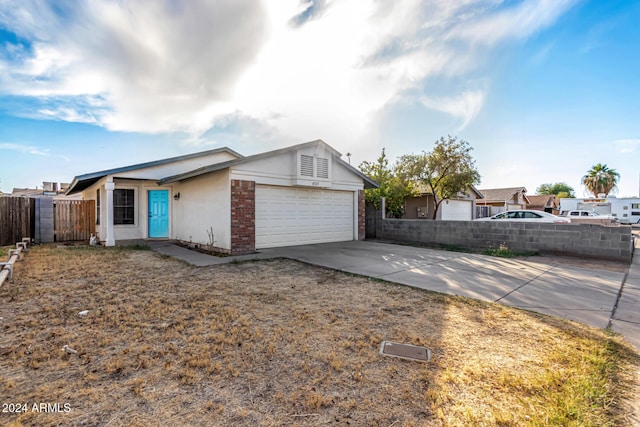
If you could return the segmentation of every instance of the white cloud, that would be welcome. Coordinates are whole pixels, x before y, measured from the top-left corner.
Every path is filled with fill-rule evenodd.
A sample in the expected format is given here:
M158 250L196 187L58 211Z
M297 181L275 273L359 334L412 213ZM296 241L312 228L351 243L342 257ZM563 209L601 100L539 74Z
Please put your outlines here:
M34 1L27 1L18 6L6 2L0 3L0 20L21 36L32 39L31 57L10 67L10 74L0 78L0 90L13 94L47 98L63 96L101 96L112 108L98 112L98 122L111 129L156 132L183 130L195 132L207 130L210 123L192 119L203 111L218 114L234 111L226 104L241 73L254 58L265 32L264 11L260 4L247 0L235 0L175 2L112 2L96 0L88 2L68 3L62 12L54 12L53 7ZM67 111L60 110L60 118L77 117Z
M478 2L480 7L473 7L473 13L468 14L467 19L462 19L451 28L448 35L450 38L467 40L475 44L493 45L499 42L512 39L523 39L555 23L559 17L580 0L538 0L520 2L511 7L499 8L502 2Z
M423 96L420 101L428 108L447 113L455 117L462 119L462 124L459 126L458 131L464 129L467 125L480 111L483 105L485 96L485 92L480 90L466 91L455 97L431 97Z
M632 153L636 151L640 146L640 139L620 139L613 142L616 149L619 153Z
M48 150L39 148L39 147L21 144L13 143L0 143L0 150L7 150L16 151L21 153L42 156L48 156L49 154Z
M91 113L83 112L67 107L61 107L53 109L41 109L37 111L40 115L69 122L88 123L97 123L96 119Z
M197 139L213 126L238 116L265 123L259 127L287 142L323 138L336 145L369 144L368 139L375 130L374 117L386 104L422 87L427 79L456 77L481 69L493 46L507 39L521 39L551 24L575 2L567 0L518 2L514 5L494 0L409 0L401 2L381 2L377 0L289 0L267 1L233 0L173 2L113 2L102 0L62 4L62 9L34 0L18 3L0 0L0 23L32 43L20 50L19 60L0 59L0 92L46 99L83 98L83 103L46 102L38 111L45 116L70 121L94 122L113 130L152 132L187 131ZM425 92L420 100L426 105L461 119L463 129L481 110L486 93L485 87L456 88L457 97Z

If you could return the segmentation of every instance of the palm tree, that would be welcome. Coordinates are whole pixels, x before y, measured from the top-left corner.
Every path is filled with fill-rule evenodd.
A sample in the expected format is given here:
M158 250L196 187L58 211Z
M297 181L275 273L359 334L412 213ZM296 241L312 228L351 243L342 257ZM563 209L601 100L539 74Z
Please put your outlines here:
M615 189L621 175L614 169L610 169L605 165L598 163L590 169L582 179L582 183L590 193L597 197L601 194L607 195Z

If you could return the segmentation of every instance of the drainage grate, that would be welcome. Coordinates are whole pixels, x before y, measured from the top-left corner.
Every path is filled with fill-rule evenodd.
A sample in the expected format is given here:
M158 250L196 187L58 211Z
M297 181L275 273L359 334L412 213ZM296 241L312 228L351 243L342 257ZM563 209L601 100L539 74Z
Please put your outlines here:
M380 350L380 354L391 357L417 361L428 362L431 358L431 352L428 348L424 347L407 344L403 344L386 341L382 343Z

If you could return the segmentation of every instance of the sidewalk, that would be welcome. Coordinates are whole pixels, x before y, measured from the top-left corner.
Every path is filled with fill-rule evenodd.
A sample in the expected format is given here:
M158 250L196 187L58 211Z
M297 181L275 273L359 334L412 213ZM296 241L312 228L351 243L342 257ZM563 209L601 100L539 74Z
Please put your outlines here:
M610 326L613 331L621 334L640 351L640 232L634 234L636 235L634 256L628 272L623 282L619 300L617 306L612 314Z
M154 251L183 261L189 264L200 267L216 265L248 260L273 258L273 256L268 254L258 253L249 255L220 257L211 255L188 249L178 245L171 241L165 241L149 240L140 243L146 244Z

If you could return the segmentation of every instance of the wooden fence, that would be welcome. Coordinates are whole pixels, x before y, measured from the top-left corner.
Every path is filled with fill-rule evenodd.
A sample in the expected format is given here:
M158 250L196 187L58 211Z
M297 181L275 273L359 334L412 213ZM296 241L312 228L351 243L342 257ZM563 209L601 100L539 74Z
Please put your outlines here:
M95 230L95 202L79 200L54 200L52 205L48 203L48 208L39 204L40 208L36 208L36 199L22 197L0 196L0 246L6 246L20 241L24 238L34 238L39 242L36 229L53 231L53 235L49 234L51 240L41 239L45 242L58 241L56 242L89 240L91 235Z
M55 241L59 242L68 241L88 241L95 230L95 202L91 200L54 200L54 229Z
M10 245L20 241L24 238L33 237L35 209L35 200L30 198L16 197L0 196L0 246Z

